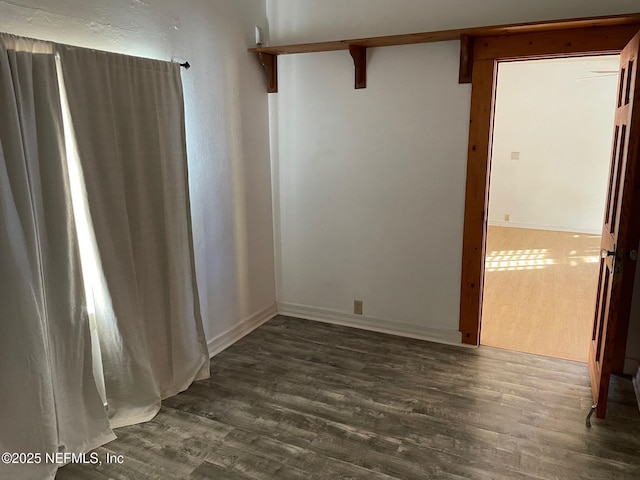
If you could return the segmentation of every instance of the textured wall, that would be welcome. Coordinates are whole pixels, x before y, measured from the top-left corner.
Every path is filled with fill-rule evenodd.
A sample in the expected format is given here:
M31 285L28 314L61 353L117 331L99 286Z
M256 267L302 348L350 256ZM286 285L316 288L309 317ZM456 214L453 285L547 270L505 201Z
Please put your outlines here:
M336 52L280 58L280 93L271 98L272 114L277 111L278 123L271 126L276 134L278 181L276 188L277 237L279 276L279 303L313 308L319 317L331 313L351 314L354 298L364 301L364 321L373 324L386 320L391 328L459 342L458 321L463 209L470 94L469 85L458 85L458 42L374 49L369 58L367 90L353 90L353 65L347 52Z
M638 12L640 7L636 0L539 0L326 0L267 0L268 13L271 30L271 45L279 44L320 41L439 30L567 18Z
M267 28L265 1L261 0L189 0L185 1L161 0L88 0L13 0L0 2L0 31L122 53L169 60L174 56L188 59L194 67L183 73L186 106L187 136L198 283L207 338L211 340L239 324L243 320L275 304L268 125L268 105L262 72L255 58L245 50L253 40L254 24Z

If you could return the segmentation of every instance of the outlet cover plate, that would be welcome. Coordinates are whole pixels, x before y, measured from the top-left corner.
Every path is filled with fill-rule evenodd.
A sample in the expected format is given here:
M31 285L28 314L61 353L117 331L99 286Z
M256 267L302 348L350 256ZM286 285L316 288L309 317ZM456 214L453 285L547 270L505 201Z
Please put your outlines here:
M359 300L354 300L354 314L358 315L362 315L363 313L363 301Z

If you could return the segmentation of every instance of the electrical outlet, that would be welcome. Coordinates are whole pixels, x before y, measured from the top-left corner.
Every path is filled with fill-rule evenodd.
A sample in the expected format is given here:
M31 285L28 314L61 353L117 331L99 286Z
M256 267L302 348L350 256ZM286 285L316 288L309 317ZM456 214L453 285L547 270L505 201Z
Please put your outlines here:
M361 315L363 314L363 301L359 300L354 300L354 314Z
M510 220L510 214L505 214L504 217L504 221L509 222Z
M520 158L520 152L511 152L511 160L519 160Z

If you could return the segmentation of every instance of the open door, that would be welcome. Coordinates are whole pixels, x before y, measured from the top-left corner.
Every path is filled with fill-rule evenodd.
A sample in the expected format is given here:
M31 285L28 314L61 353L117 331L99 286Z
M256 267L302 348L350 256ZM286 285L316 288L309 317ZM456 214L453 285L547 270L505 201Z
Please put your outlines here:
M598 418L605 418L610 377L611 373L621 373L623 368L640 230L640 105L640 78L638 74L640 41L639 31L621 52L621 63L609 184L602 236L599 282L592 338L589 353L589 366L594 403L594 408L587 419L587 426L594 410Z

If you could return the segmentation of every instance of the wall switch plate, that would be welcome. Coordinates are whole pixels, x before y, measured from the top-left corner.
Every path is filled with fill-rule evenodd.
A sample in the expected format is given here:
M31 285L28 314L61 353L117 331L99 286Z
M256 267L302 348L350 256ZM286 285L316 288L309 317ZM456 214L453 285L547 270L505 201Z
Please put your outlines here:
M520 158L520 152L514 152L516 151L512 152L511 153L511 160L519 160Z
M262 47L264 44L264 35L263 30L260 26L255 26L255 42L257 47Z
M361 315L363 314L363 301L359 300L354 300L354 314Z

